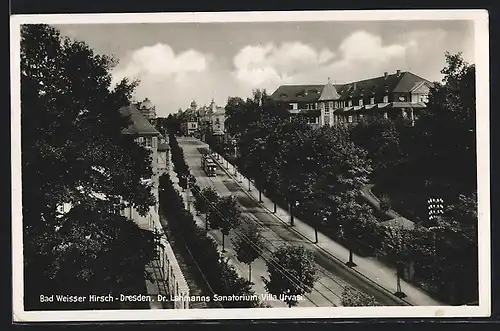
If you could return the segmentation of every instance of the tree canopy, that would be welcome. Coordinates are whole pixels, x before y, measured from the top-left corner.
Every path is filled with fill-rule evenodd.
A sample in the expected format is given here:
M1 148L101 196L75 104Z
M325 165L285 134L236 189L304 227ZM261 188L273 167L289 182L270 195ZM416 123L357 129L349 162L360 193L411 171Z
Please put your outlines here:
M122 81L112 87L110 71L117 62L109 56L96 54L85 43L60 36L59 31L47 25L23 25L21 29L21 102L23 198L23 218L25 245L25 284L44 282L55 293L69 293L74 290L73 281L90 291L95 288L105 292L120 291L144 282L143 268L154 248L150 239L142 235L136 225L119 216L124 207L131 206L144 215L155 202L150 187L141 180L152 176L150 153L134 142L134 136L121 134L128 125L128 119L120 114L120 108L129 104L131 95L138 82ZM39 288L26 291L27 305L37 305ZM72 205L71 213L62 216L57 210L64 202ZM121 262L111 269L108 264L110 253L120 257ZM74 260L74 254L79 254L90 265L78 267ZM132 244L139 250L127 257L124 243ZM141 257L139 266L135 259ZM86 235L78 238L77 233ZM62 270L74 270L69 273Z

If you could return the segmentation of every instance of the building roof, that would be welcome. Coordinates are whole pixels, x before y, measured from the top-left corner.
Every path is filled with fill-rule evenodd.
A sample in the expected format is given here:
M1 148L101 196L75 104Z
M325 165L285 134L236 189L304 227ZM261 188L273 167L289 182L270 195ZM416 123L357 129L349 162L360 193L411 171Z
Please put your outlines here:
M160 151L165 151L169 150L169 145L166 143L159 143L158 146L157 150Z
M322 100L331 100L327 97L335 97L335 91L342 100L364 96L362 97L398 92L409 92L423 81L428 87L432 86L431 82L410 72L407 71L403 72L398 72L369 79L343 84L310 85L281 85L271 96L275 101L296 102L312 102ZM327 86L331 85L331 89ZM325 94L324 98L322 94Z
M273 100L286 102L291 101L312 102L318 100L325 85L281 85L271 96Z
M139 111L133 104L128 106L122 107L119 111L122 116L129 116L130 123L128 128L123 129L121 133L128 134L153 135L161 135L151 124Z

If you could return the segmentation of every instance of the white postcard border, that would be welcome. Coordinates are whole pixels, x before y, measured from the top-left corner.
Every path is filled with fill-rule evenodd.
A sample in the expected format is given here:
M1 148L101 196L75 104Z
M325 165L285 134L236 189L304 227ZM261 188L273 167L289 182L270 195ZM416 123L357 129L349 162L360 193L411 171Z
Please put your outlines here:
M381 10L379 11L318 11L290 12L245 12L106 14L15 15L11 17L11 120L12 194L13 320L17 322L94 321L191 320L220 319L297 319L320 318L341 318L470 317L488 317L491 312L490 219L489 115L489 43L488 14L486 10ZM20 25L41 23L54 24L94 24L161 23L188 22L192 23L225 22L349 21L418 20L470 20L474 22L475 36L476 92L478 181L478 205L479 223L478 230L479 238L479 306L399 307L347 307L295 308L200 309L180 310L124 310L100 311L25 311L23 301L23 239L22 216L20 108Z

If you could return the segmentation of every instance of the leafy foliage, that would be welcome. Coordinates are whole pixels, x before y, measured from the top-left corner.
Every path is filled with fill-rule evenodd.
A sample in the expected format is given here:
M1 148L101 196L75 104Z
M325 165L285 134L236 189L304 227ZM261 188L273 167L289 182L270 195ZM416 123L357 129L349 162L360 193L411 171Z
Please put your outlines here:
M212 238L207 236L205 232L197 226L191 214L184 209L184 205L181 197L173 186L168 174L164 174L160 179L160 200L161 208L168 219L171 231L176 237L185 242L190 252L210 286L211 291L202 295L211 295L215 294L222 295L239 295L243 294L248 295L253 295L249 282L238 276L236 272L223 260L221 260L217 248L217 244ZM221 302L225 308L236 307L256 307L260 303L257 301L248 301L223 301Z
M119 215L123 208L131 206L144 215L155 202L149 186L141 181L152 176L150 153L135 143L134 136L121 134L128 125L128 119L120 115L119 109L129 104L130 97L138 82L122 81L112 88L110 71L117 62L110 57L96 54L85 43L61 37L59 31L47 25L23 25L21 29L21 102L24 250L26 308L38 309L40 288L30 287L44 282L44 291L54 293L71 293L77 289L87 293L111 293L126 292L144 282L144 267L154 252L154 243L134 225ZM61 215L56 208L64 203L74 206L69 214ZM134 252L130 252L130 247L138 247Z
M270 293L277 296L284 295L286 296L284 300L290 307L298 304L297 297L311 292L315 282L317 280L316 271L313 254L302 246L295 246L287 244L278 248L272 255L272 260L266 262L269 274L269 280L265 282L266 290Z
M347 307L360 307L379 306L378 302L377 302L373 296L362 292L348 286L346 286L342 292L341 301L342 306Z
M228 235L230 230L237 227L240 223L240 218L241 212L237 205L237 202L235 198L231 196L226 196L219 199L216 203L215 208L211 208L208 219L209 224L212 229L220 229L224 235Z

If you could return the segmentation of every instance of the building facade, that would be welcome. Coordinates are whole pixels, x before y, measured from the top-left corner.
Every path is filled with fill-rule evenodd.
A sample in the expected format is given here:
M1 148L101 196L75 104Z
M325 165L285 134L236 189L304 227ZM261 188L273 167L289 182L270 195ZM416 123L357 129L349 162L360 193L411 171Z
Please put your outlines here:
M315 127L340 123L355 123L366 117L381 116L391 119L402 118L415 119L418 114L418 111L426 107L427 99L432 83L410 72L403 72L399 70L395 73L390 75L386 72L380 77L344 84L332 84L329 78L327 85L288 85L280 86L271 96L275 101L287 103L290 114L300 114L307 118L308 123Z

